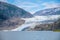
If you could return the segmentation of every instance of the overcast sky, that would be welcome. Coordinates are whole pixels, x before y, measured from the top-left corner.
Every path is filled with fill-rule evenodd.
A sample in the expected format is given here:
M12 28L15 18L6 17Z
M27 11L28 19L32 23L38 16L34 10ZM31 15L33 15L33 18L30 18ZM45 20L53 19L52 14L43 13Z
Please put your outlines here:
M59 7L60 5L60 0L0 0L1 1L9 3L17 6L33 14L34 13L37 11L48 8Z

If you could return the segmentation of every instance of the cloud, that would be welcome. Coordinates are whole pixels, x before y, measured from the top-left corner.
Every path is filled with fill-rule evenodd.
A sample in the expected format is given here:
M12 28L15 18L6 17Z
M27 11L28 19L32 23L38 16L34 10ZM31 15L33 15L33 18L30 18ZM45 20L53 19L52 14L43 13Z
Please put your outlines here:
M13 3L12 0L9 1L5 0L0 0L0 1L7 2L9 3L17 6L33 14L34 13L37 11L42 10L47 8L51 8L58 7L60 6L60 4L55 2L49 1L51 2L40 1L42 0L35 2L37 3L30 1L25 0L27 1L23 0L25 1L22 0L13 0Z
M40 6L38 4L30 2L16 2L16 4L15 5L26 10L27 11L31 12L33 14L36 10L34 9L36 9Z
M28 11L33 14L34 13L37 11L44 9L49 8L59 7L60 5L59 3L53 2L44 2L39 4L39 3L30 2L26 1L23 2L18 0L19 1L15 1L16 3L15 4L19 7L25 9L27 11Z
M7 2L7 0L0 0L0 1L5 2Z
M28 2L24 2L16 4L20 7L29 7L27 8L37 7L38 5L34 3Z
M53 3L46 3L48 2L41 4L46 7L44 7L45 9L48 8L60 7L60 3L56 3L52 2Z

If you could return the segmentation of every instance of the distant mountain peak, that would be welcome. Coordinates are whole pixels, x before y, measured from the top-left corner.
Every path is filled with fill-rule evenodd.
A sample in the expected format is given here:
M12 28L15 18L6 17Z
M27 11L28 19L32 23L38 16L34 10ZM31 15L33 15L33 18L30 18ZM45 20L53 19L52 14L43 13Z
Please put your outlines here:
M60 15L60 7L55 7L57 8L51 8L38 11L33 15L36 15L40 16L51 15Z

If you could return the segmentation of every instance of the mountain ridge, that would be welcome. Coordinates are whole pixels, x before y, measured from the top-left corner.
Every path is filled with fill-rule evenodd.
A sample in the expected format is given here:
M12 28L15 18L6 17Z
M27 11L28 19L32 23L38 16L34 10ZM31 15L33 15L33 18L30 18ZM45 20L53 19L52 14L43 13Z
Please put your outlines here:
M33 15L26 11L25 10L14 5L3 2L0 2L0 10L1 12L0 12L0 15L1 15L1 13L6 13L4 14L5 15L7 16L7 14L9 14L8 16L13 17L13 14L14 16L18 17L18 16L23 18L30 18L30 17L33 17ZM10 13L10 14L9 14Z
M38 11L35 13L33 14L37 16L42 16L53 15L59 15L60 13L60 7L56 7L54 8L50 8Z

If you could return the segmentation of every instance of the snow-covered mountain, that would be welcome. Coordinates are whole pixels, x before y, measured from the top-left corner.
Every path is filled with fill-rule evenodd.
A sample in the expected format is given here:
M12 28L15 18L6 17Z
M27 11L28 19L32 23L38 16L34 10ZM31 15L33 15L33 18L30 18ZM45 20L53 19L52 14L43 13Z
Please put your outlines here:
M36 16L41 16L52 15L60 15L60 7L55 7L57 8L51 8L38 11L35 13L33 14Z
M45 9L45 10L42 10L35 13L35 14L32 15L32 14L29 13L29 12L26 12L26 11L20 8L17 7L15 6L10 4L4 3L4 2L0 2L0 19L1 19L8 24L10 22L11 23L10 25L11 26L11 24L15 24L15 23L18 24L19 23L19 24L16 29L12 29L12 31L20 31L28 27L32 27L32 28L35 27L36 25L41 24L41 23L44 24L44 23L46 24L47 23L48 24L48 23L52 23L56 21L60 18L60 7L57 7L57 8L50 8L50 9ZM22 22L22 25L20 25L20 23ZM8 22L5 21L5 20L8 20ZM23 19L22 21L21 19ZM18 23L16 23L17 21ZM14 28L14 26L12 26ZM13 18L15 18L13 19ZM20 19L20 18L22 18ZM11 22L11 21L13 21ZM12 22L14 22L12 23ZM33 16L34 15L34 16ZM9 19L9 20L8 19ZM1 21L1 20L0 20ZM20 20L20 21L19 20ZM4 24L5 25L5 24Z

